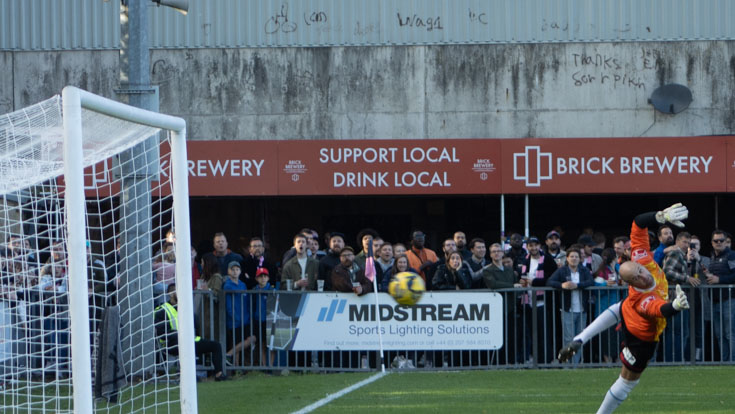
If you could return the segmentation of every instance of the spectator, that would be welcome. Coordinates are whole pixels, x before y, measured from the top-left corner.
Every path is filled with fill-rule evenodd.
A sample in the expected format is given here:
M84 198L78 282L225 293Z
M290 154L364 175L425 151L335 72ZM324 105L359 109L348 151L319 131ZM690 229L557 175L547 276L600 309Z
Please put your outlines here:
M383 243L379 250L379 255L375 263L377 282L380 291L384 292L387 291L387 283L386 280L390 280L393 274L394 259L393 254L393 246L389 243ZM385 290L383 286L386 286Z
M477 289L484 288L484 282L482 276L482 269L490 263L486 258L486 253L487 251L485 241L480 238L473 238L469 244L471 254L468 260L463 260L471 270L472 284L472 288Z
M443 254L436 263L435 268L438 268L439 265L447 263L450 254L457 251L457 247L455 242L453 238L446 238L442 244L442 250Z
M202 272L202 268L201 263L197 262L196 258L198 254L195 248L191 245L191 252L190 254L192 270L191 269L192 275L192 289L197 289L198 287L197 285L198 281L201 277Z
M326 255L326 252L319 250L320 245L319 244L319 236L318 231L311 229L312 237L309 241L308 239L309 249L311 252L313 257L318 261Z
M735 329L735 298L731 298L730 289L722 288L712 290L712 298L713 311L712 318L715 336L717 337L721 355L721 361L735 361L735 338L732 333ZM709 268L704 269L708 285L726 285L735 283L735 253L726 245L727 233L719 228L712 232L711 240L713 250L710 260Z
M219 306L218 306L220 295L223 289L224 280L219 271L219 266L216 259L213 255L206 255L203 259L203 269L198 288L209 293L198 297L205 300L195 308L202 311L200 313L203 324L203 335L210 338L219 339Z
M31 244L29 238L22 238L21 236L11 235L8 240L7 244L9 249L9 256L16 259L22 258L29 266L33 267L37 265L36 252L31 248Z
M677 234L675 241L675 249L669 250L665 255L663 263L663 270L670 287L669 294L671 297L675 297L673 286L678 284L689 286L686 291L690 293L688 296L692 296L690 287L700 285L699 280L689 276L686 255L688 252L691 239L690 234L684 231ZM682 311L672 316L667 324L664 334L664 360L668 362L674 361L681 362L686 351L689 347L689 310L683 309Z
M595 246L593 247L592 252L598 255L601 255L602 251L605 249L606 245L606 237L604 233L597 231L599 232L594 232L592 236L594 243L595 241Z
M337 292L353 292L359 296L373 291L373 284L364 276L364 269L360 268L354 261L355 256L354 251L351 247L347 246L340 251L340 263L334 267L331 274L332 286Z
M613 248L615 252L616 256L615 265L615 270L616 274L619 274L619 268L622 263L626 261L630 260L629 252L630 248L630 239L626 236L619 236L614 239L613 244Z
M402 243L397 243L393 244L393 253L394 257L405 255L407 252L406 246Z
M278 281L277 278L277 268L275 264L266 257L265 250L265 246L263 240L258 237L253 237L249 240L248 251L242 262L242 267L241 279L246 285L248 289L253 288L257 283L255 279L255 275L258 268L266 267L269 271L269 283L274 287Z
M165 294L169 285L175 283L176 279L176 267L175 263L176 259L174 249L174 245L169 243L164 243L163 247L159 253L154 259L153 270L155 273L155 279L153 282L154 304L157 307L166 301Z
M358 245L362 246L362 250L355 256L354 262L358 265L363 269L365 268L366 257L368 250L368 243L371 243L371 240L375 240L378 239L382 241L376 231L370 228L366 228L361 230L358 234L357 239Z
M88 292L90 308L90 315L91 321L90 328L90 332L93 336L101 320L103 310L107 305L108 291L108 281L104 262L99 258L92 254L91 244L87 239L86 243L87 263L87 270Z
M595 274L598 270L602 262L601 256L593 252L593 249L596 244L591 236L587 235L581 235L578 240L578 244L582 245L581 257L583 265L589 269L591 274Z
M514 271L519 275L523 274L521 269L523 260L528 254L527 250L523 246L523 239L521 235L517 233L513 233L510 237L509 242L509 248L507 251L508 256L513 260L513 265Z
M250 319L250 299L247 293L243 293L247 288L245 284L240 280L240 275L241 271L239 262L233 261L228 264L228 277L223 286L226 296L227 356L232 359L235 366L240 366L241 360L243 356L243 350L250 346L255 344L257 338L251 334Z
M490 252L491 262L481 270L482 278L486 287L493 290L502 289L517 288L522 287L512 268L512 260L508 257L508 265L503 264L504 251L499 243L495 243L490 246ZM500 363L515 363L516 343L518 325L516 309L517 301L517 294L514 292L502 292L505 306L504 341L504 346L499 350L500 354Z
M580 258L579 251L570 249L567 253L567 261L566 265L556 270L548 280L548 286L562 290L561 307L561 316L563 332L563 343L570 343L575 335L581 332L586 325L586 305L589 301L589 292L583 289L593 285L593 279L588 269L580 264ZM580 352L573 356L573 361L576 365L581 361L582 353Z
M293 246L282 256L281 264L283 265L287 262L293 257L295 256L296 252L295 246ZM310 242L310 240L313 236L312 230L308 228L303 228L296 234L304 234L307 240L307 248ZM307 253L308 257L312 255L312 251L308 249Z
M514 266L514 262L511 256L504 252L502 259L502 264L504 267L512 269L514 273L516 280L519 280L520 276L520 273L515 270Z
M244 258L240 255L231 251L228 247L227 239L224 233L220 232L215 234L213 239L214 251L209 253L215 257L220 267L220 274L227 274L228 270L228 264L233 261L243 262Z
M300 233L294 236L293 241L294 247L296 251L296 255L283 265L282 276L283 282L281 286L282 291L286 289L286 281L291 280L293 285L294 290L309 290L313 291L316 290L316 282L318 275L319 264L315 258L307 255L308 247L306 234Z
M490 251L491 263L483 267L481 273L485 286L489 289L517 288L522 287L518 278L513 271L512 267L503 264L504 253L500 244L495 243L490 246ZM513 264L510 260L507 263ZM512 300L510 304L515 303Z
M394 257L394 263L390 272L390 277L383 277L382 284L380 290L387 292L389 285L390 281L399 273L404 272L412 272L418 274L417 270L410 267L409 263L408 258L405 253Z
M447 263L439 265L433 278L432 285L434 290L454 290L469 289L472 283L472 279L468 267L463 265L462 256L458 251L452 251L449 255Z
M412 234L411 249L407 251L407 255L410 267L418 270L418 274L423 278L426 283L427 290L431 290L431 279L427 273L431 273L429 269L438 261L438 257L434 251L425 247L424 248L426 236L421 230L415 230Z
M553 230L548 232L545 239L546 249L545 251L554 259L558 267L560 267L564 265L566 261L566 253L561 247L561 241L559 233Z
M659 266L663 266L663 261L666 253L675 249L674 243L674 239L672 230L670 226L665 224L658 227L657 237L660 244L655 248L654 255L654 259Z
M154 324L156 331L156 335L161 346L169 354L178 355L178 328L177 297L174 284L167 287L168 301L163 304L156 307L154 315ZM199 356L209 353L213 354L212 358L215 374L215 381L222 381L227 379L222 366L222 346L220 343L196 336L195 341L195 353Z
M268 293L275 291L275 287L270 284L269 279L268 268L262 267L256 270L255 277L257 284L254 288L253 301L253 332L257 338L260 338L259 354L261 365L267 365L265 343L267 324L267 301ZM270 360L268 361L273 361L274 351L271 351ZM315 260L312 255L308 260Z
M337 232L331 232L329 240L329 250L324 258L319 262L318 279L325 281L324 291L334 290L331 283L331 277L332 271L336 265L340 263L340 253L344 246L344 234Z
M593 275L594 279L594 285L602 287L605 286L620 286L620 281L616 268L616 252L611 248L607 248L602 251L601 257L603 261L597 272ZM601 348L602 358L604 362L611 362L615 359L620 341L618 339L616 333L612 333L606 330L602 332L600 340L601 346L597 347L593 346L593 353ZM596 295L593 299L594 305L594 316L596 318L605 310L610 306L620 301L622 298L618 290L609 290L602 289L595 291Z
M534 309L530 291L522 296L521 300L524 310L524 322L525 348L524 360L530 363L532 347L532 314L536 312L537 322L537 334L539 357L539 363L551 362L553 351L552 346L553 342L551 329L546 329L547 321L553 321L554 313L553 307L545 308L545 295L543 291L535 290L536 304ZM550 255L541 251L539 238L531 236L527 241L528 255L521 260L521 284L525 287L545 287L548 279L557 269L556 263ZM545 315L548 311L549 315Z
M68 284L67 275L68 264L62 241L55 241L51 247L51 255L40 271L40 278L38 286L40 290L60 292L66 292Z
M708 291L699 288L694 290L694 295L690 295L692 303L690 308L696 312L702 312L701 316L695 317L695 360L700 362L703 358L705 324L711 322L711 312L712 306ZM700 255L701 245L701 239L696 235L692 235L690 241L690 247L687 253L687 262L688 274L692 277L700 281L700 287L702 282L706 280L704 270L709 267L710 261L709 257L704 257Z
M455 243L457 251L460 253L464 262L469 261L472 254L467 248L467 241L465 233L461 231L456 231L453 236L453 239Z

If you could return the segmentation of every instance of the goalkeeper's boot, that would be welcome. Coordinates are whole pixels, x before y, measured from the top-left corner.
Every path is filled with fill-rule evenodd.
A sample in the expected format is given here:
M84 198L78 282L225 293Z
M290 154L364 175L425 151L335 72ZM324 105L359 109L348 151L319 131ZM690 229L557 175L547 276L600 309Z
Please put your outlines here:
M569 360L578 352L582 345L582 341L576 340L571 342L564 347L560 350L557 358L561 362L565 362Z

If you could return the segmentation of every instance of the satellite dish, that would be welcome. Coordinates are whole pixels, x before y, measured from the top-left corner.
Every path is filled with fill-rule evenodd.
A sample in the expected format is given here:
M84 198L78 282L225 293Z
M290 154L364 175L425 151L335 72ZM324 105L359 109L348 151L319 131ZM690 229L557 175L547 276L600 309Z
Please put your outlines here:
M654 106L654 108L663 113L672 114L676 114L686 109L693 100L691 91L688 87L678 84L667 84L655 89L648 102Z

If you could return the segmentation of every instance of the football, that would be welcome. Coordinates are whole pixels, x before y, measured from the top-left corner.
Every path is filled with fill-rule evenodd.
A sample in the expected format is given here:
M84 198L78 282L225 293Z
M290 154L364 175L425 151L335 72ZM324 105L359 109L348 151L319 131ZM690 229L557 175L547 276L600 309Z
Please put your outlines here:
M414 305L419 301L425 290L425 284L422 278L418 274L411 272L402 272L397 274L389 284L389 294L400 304L410 306Z

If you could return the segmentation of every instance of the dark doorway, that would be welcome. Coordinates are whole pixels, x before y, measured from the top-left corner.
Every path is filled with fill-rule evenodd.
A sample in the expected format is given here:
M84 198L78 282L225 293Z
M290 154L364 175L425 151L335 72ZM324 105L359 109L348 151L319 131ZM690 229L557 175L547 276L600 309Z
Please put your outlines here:
M321 235L330 231L339 231L345 234L347 244L357 248L356 236L361 228L371 227L377 230L386 241L407 243L412 229L422 229L427 235L427 243L433 250L440 250L441 241L457 230L463 230L468 238L481 237L490 242L500 240L500 196L435 196L263 197L257 198L229 197L191 198L192 242L202 251L210 248L212 235L221 230L228 236L231 250L240 252L240 247L246 245L250 237L257 236L265 239L272 258L280 257L291 245L292 236L303 227L314 228ZM675 202L682 202L690 208L690 218L687 222L687 230L703 239L704 253L708 253L709 235L717 225L728 231L735 230L735 196L728 194L718 196L710 194L634 194L626 195L530 195L530 234L542 237L555 226L560 226L564 232L562 240L565 245L573 243L585 227L590 227L607 235L609 244L615 236L629 234L632 217L641 212L662 209ZM508 194L505 198L506 237L512 232L524 233L524 196Z

